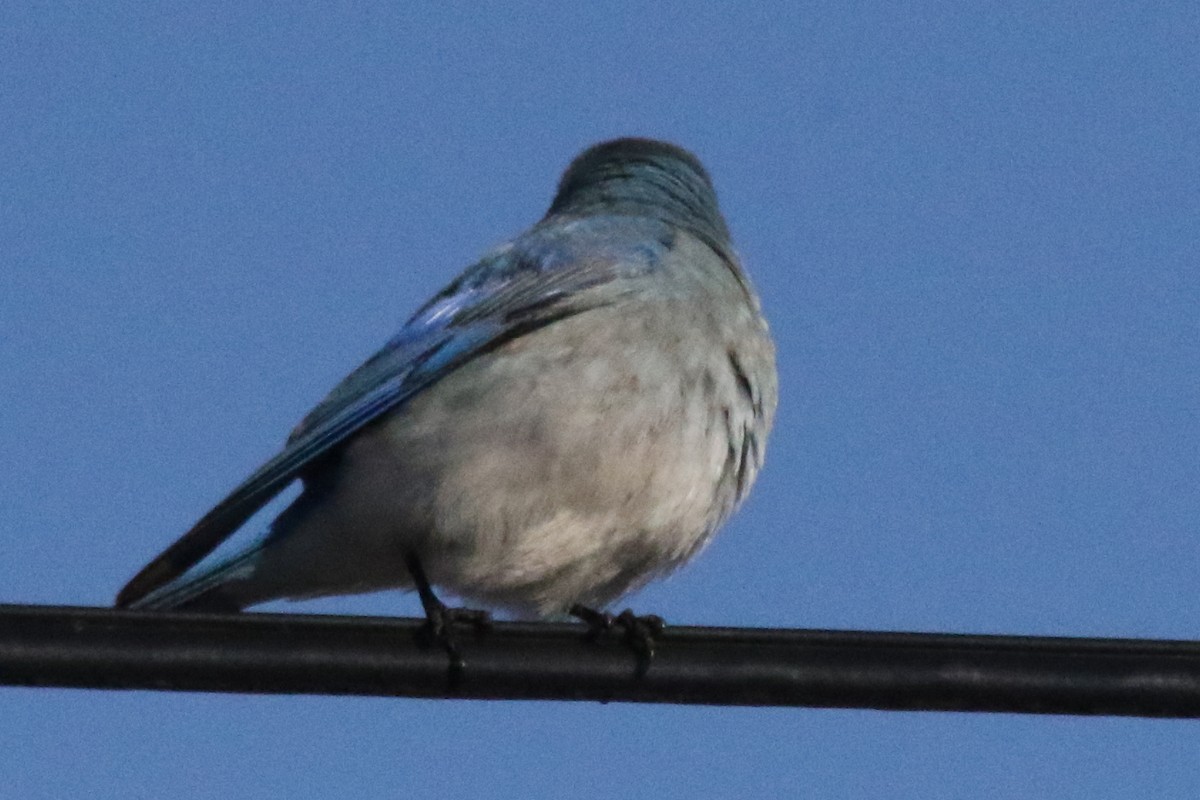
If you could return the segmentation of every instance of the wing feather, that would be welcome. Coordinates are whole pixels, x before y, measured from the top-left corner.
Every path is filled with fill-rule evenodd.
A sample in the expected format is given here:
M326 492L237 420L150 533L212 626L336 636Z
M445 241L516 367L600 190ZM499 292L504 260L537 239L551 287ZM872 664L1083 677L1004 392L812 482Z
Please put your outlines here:
M418 311L387 345L339 384L298 426L282 451L261 466L174 543L139 572L117 595L116 605L124 608L178 577L199 562L305 471L370 423L396 409L465 362L512 339L596 307L617 301L627 289L615 289L616 279L633 277L652 271L673 239L664 224L644 219L597 217L538 227L483 259Z

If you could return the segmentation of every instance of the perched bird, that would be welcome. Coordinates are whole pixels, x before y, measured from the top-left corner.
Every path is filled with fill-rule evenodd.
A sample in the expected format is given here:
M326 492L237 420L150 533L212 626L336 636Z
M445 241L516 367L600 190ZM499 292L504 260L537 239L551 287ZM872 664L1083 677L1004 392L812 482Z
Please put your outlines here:
M236 610L274 599L357 593L395 587L418 590L430 619L446 611L431 587L524 616L549 617L579 606L596 609L684 563L702 547L747 494L760 468L778 396L774 349L756 297L737 260L708 175L695 156L669 143L629 137L592 146L572 161L544 218L525 233L491 251L420 309L385 347L341 382L293 431L285 447L133 578L117 597L117 607ZM214 564L206 556L295 479L304 490L255 543Z

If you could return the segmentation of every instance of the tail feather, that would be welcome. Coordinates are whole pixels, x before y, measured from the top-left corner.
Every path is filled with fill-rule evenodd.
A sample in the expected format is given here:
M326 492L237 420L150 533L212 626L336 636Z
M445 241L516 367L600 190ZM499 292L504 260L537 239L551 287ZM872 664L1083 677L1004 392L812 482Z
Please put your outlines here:
M258 545L246 551L241 552L205 571L194 576L185 575L152 591L144 596L128 603L127 607L132 609L165 610L228 611L239 611L256 602L245 592L246 581L252 574L262 546Z

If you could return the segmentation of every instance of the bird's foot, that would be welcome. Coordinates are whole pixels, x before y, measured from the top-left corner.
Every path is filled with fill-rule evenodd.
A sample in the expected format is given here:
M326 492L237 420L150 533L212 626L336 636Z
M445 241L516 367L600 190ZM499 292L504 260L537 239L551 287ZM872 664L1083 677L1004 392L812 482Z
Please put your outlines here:
M466 665L457 645L455 629L458 624L470 624L478 635L490 630L492 622L491 615L485 610L446 606L435 594L420 559L414 551L405 555L405 562L419 595L426 617L426 622L421 631L421 638L426 646L437 644L443 648L449 657L450 680L452 685L460 679Z
M426 622L422 629L421 637L425 646L440 645L445 651L450 661L451 676L455 678L461 675L466 665L459 649L456 634L456 628L461 625L470 625L476 634L482 634L491 630L492 620L490 613L484 610L459 607L449 607L439 601L426 605Z
M594 641L601 635L616 628L620 630L624 642L637 657L637 677L645 675L654 657L656 644L655 639L665 629L665 621L658 615L637 615L629 608L617 615L592 609L581 604L574 604L568 613L586 623L588 627L587 638Z

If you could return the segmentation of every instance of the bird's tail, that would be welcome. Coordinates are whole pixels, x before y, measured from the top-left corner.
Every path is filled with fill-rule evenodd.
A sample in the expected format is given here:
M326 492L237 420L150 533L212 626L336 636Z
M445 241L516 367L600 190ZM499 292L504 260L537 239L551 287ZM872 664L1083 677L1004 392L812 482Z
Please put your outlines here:
M163 610L188 610L218 612L230 612L239 611L259 601L244 590L249 586L247 579L251 577L262 548L260 543L231 557L195 575L185 574L129 604L130 609Z

